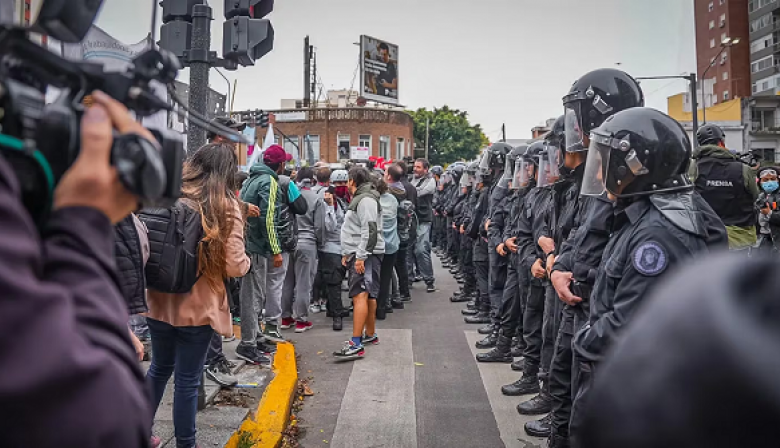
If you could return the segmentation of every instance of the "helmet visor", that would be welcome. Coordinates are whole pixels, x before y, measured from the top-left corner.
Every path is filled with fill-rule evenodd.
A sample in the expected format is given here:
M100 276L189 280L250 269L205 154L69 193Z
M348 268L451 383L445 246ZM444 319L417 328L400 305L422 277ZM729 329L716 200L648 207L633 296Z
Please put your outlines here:
M452 175L449 173L445 173L441 176L440 181L441 179L441 184L446 186L447 185L452 181Z
M572 104L567 105L565 109L564 120L565 142L565 150L568 152L577 152L585 150L584 141L584 132L579 119L579 110L580 106L577 102Z
M470 176L469 176L464 173L460 178L459 187L462 188L467 188L472 186L471 183Z
M489 149L483 150L483 153L480 162L478 172L482 174L484 177L490 173L490 169L491 155Z
M590 196L602 196L606 190L606 168L609 163L610 152L609 147L604 148L599 142L599 138L593 138L590 145L584 171L581 191L581 195ZM601 150L605 148L604 155Z
M559 177L557 163L551 163L549 154L543 153L540 157L538 174L537 175L537 184L539 187L543 187L556 183Z
M530 182L531 176L533 173L533 163L520 156L515 162L515 166L513 180L511 185L512 189L520 189L528 186Z
M563 163L563 155L559 147L549 144L546 145L547 163L549 164L550 176L556 178L556 179L560 177L560 173L559 168Z

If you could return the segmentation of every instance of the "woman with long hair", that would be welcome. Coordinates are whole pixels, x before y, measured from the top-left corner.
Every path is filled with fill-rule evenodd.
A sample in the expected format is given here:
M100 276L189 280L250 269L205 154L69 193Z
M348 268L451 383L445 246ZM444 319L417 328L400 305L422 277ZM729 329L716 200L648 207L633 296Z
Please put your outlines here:
M147 374L152 396L152 403L156 413L171 375L175 374L173 417L177 448L190 448L196 446L196 421L198 386L203 373L209 343L215 331L225 337L233 334L226 285L228 278L245 276L251 262L245 254L242 213L234 190L234 176L238 169L233 146L215 142L201 147L185 163L183 171L182 203L200 213L203 231L198 257L199 278L190 292L182 294L168 294L150 290L148 294L149 310L147 319L152 341L152 364ZM160 445L159 438L152 437L152 447Z

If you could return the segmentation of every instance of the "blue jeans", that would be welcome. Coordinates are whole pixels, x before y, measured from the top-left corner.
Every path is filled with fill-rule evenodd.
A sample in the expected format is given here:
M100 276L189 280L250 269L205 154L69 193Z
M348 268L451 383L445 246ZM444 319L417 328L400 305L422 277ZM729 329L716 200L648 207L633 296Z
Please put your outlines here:
M214 332L211 326L183 327L175 327L167 323L151 319L147 319L151 335L152 361L146 379L150 389L152 403L156 413L165 391L168 381L175 370L175 383L173 417L177 448L193 448L196 443L196 420L198 389L202 377L207 350Z
M430 221L425 223L420 223L417 228L417 238L414 250L415 256L420 273L425 283L430 285L434 283L434 276L431 257L431 244L430 240L431 230L431 225Z

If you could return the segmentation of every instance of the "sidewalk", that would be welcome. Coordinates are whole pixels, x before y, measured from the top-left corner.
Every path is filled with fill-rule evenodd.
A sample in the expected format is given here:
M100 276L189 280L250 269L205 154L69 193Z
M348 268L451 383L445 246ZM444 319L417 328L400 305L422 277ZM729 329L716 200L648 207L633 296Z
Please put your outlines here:
M209 379L205 379L206 408L198 413L197 418L198 443L201 448L214 447L223 448L251 412L256 412L258 404L274 375L270 369L247 365L236 357L235 352L238 341L223 344L223 349L227 358L237 366L234 372L239 380L239 386L247 384L247 388L237 387L220 391L220 387ZM172 416L174 389L174 382L172 377L156 414L153 433L162 439L162 447L175 448L174 431ZM150 362L142 362L144 371L148 370Z

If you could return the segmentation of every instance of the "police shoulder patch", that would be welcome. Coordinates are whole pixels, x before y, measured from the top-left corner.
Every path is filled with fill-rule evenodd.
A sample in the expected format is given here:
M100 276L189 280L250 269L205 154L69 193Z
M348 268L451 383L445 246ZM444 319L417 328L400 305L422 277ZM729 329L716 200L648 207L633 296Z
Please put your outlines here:
M634 268L640 273L646 276L655 276L660 274L666 269L668 262L668 258L666 252L661 245L653 241L649 241L641 244L632 254L632 260Z

